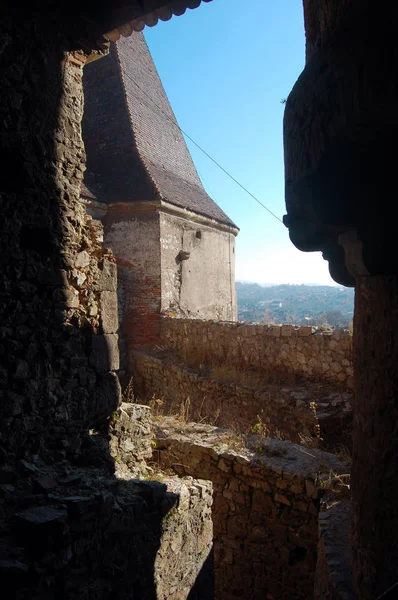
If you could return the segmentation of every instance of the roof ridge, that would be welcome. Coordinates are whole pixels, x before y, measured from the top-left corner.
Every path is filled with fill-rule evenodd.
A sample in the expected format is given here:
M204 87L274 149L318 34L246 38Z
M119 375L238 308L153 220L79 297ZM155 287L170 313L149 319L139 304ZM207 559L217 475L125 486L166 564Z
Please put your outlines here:
M146 47L148 53L152 59L155 68L156 74L158 77L161 87L163 91L173 118L167 117L165 112L166 118L170 119L170 122L176 126L181 134L183 138L184 143L187 148L188 153L191 160L191 164L196 174L201 187L205 191L199 174L188 148L184 137L181 129L178 122L177 118L170 101L169 100L161 78L159 73L153 60L148 44L147 44L145 36L141 34L144 43Z

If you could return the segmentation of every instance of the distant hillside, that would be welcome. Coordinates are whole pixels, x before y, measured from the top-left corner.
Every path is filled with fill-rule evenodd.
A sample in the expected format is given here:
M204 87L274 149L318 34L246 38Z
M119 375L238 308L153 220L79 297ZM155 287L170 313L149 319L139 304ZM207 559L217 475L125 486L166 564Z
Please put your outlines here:
M263 286L259 284L238 281L236 285L238 309L238 317L240 321L271 323L279 324L284 323L290 323L300 325L330 325L331 327L348 328L353 317L354 303L354 290L350 288L345 288L334 286L300 285L290 285L286 284L270 286Z

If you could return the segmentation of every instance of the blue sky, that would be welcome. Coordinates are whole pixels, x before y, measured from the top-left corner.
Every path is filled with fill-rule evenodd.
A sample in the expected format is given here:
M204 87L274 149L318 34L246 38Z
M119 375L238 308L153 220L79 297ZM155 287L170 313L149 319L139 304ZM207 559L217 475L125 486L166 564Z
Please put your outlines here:
M305 43L301 0L251 0L244 3L240 0L214 0L165 23L160 23L152 29L146 28L144 34L180 127L281 219L285 212L282 126L284 106L280 101L287 96L304 66ZM193 145L187 141L198 172L208 193L240 228L236 244L236 279L263 283L307 283L334 284L329 275L327 263L319 253L301 253L290 242L287 229L269 214L233 182Z

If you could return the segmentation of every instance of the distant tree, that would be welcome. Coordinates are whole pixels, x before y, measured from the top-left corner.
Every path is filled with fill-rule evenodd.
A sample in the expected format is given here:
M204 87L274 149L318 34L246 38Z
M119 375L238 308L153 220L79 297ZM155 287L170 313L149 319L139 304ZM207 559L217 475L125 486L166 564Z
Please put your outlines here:
M325 314L322 315L316 319L316 326L321 328L326 329L331 328L331 326L327 321Z
M314 317L304 317L301 321L300 325L315 326L317 325L317 319Z
M334 328L348 328L348 320L343 314L340 310L329 310L324 313L318 320L318 325L323 325L327 324Z
M266 308L264 312L263 319L262 318L263 323L269 325L273 325L277 323L274 316L269 308Z

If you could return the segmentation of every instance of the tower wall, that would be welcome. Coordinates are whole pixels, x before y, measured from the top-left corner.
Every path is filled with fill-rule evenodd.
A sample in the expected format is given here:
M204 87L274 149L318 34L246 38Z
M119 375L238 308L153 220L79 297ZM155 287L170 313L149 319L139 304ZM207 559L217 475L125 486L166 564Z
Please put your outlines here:
M160 311L161 283L160 249L159 240L159 213L151 210L135 211L131 205L122 205L116 204L109 206L107 215L105 219L105 244L113 248L117 260L119 281L118 286L119 317L122 340L123 369L128 369L129 355L132 348L151 346L158 340Z
M234 239L239 229L209 196L202 185L143 36L135 34L111 44L109 55L88 65L84 76L85 104L83 132L87 155L87 170L82 191L82 199L88 210L105 224L105 246L112 249L116 257L119 275L118 298L122 356L122 371L129 375L133 349L157 346L159 342L161 312L181 317L234 321L237 317L234 264Z
M161 212L160 217L161 267L162 286L161 303L161 311L180 317L233 321L237 319L237 312L235 282L235 236L231 231L193 220Z

